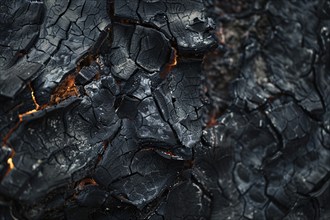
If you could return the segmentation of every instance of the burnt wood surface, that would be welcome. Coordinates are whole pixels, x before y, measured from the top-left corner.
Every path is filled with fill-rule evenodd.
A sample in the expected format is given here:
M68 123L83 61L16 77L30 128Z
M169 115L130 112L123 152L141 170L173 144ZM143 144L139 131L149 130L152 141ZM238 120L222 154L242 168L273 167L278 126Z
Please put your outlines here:
M152 220L191 219L305 219L330 220L330 0L232 0L59 0L1 0L0 8L0 220L21 219L148 219Z

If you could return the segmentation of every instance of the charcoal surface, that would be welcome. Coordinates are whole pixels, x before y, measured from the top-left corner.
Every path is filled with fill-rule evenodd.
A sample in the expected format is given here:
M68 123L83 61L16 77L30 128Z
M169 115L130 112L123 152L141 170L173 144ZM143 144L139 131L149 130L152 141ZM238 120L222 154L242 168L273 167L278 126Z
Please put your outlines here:
M330 15L330 0L291 1L279 0L133 0L70 0L66 1L34 0L2 1L0 9L0 220L25 219L87 219L144 219L161 220L184 219L261 219L306 219L325 220L330 218Z

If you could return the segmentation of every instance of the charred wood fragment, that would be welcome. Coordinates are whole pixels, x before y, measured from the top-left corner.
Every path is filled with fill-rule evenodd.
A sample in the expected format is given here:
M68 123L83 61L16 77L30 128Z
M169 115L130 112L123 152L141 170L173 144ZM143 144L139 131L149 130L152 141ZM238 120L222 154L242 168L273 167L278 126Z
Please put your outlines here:
M41 0L2 0L0 8L0 219L182 219L330 219L330 64L330 0L293 1L277 0L91 0L63 0L59 1Z

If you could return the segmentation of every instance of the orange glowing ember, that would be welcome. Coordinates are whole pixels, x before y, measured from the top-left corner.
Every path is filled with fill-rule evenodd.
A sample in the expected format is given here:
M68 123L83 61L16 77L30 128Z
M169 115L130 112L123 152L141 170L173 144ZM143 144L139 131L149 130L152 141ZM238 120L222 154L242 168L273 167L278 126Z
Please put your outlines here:
M88 185L98 185L94 179L90 178L86 178L86 179L81 180L79 184L78 183L78 188L79 190L83 190L84 187Z
M30 83L29 86L31 90L31 96L36 108L35 109L35 110L39 110L40 108L40 106L37 102L35 97L33 88L32 87Z
M171 58L169 63L165 65L164 70L160 73L160 77L163 79L166 78L166 77L170 72L177 64L177 50L175 48L171 48L173 49L173 54L172 52Z
M62 81L59 85L55 90L51 96L50 104L57 104L62 101L70 97L74 96L78 96L79 94L78 90L75 84L75 75L71 74L73 75L70 75Z
M34 91L31 85L31 84L30 82L29 87L31 91L31 97L34 103L35 107L35 109L28 111L24 113L18 115L20 123L21 122L23 121L23 117L30 114L34 113L41 109L40 105L38 103L34 94Z
M7 161L8 166L9 164L9 170L12 170L14 168L14 164L12 158L9 158Z
M30 114L37 112L39 110L34 109L32 110L31 110L22 114L19 114L18 116L21 123L23 121L23 117Z
M14 150L13 152L9 158L8 157L7 163L9 166L5 174L6 177L10 172L12 170L15 168L13 161L13 159L12 159L15 153Z
M173 50L174 52L172 61L169 65L172 67L176 66L177 64L177 51L174 47Z

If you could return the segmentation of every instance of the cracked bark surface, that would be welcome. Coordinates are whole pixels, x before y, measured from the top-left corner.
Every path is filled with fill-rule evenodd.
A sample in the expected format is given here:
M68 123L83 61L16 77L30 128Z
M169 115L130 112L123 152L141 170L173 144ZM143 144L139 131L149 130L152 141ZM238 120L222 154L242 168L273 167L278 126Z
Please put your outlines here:
M0 7L0 136L2 144L0 150L0 219L270 219L330 219L330 123L329 118L330 0L293 1L275 0L242 1L212 0L141 0L129 1L124 0L16 1L4 0Z

